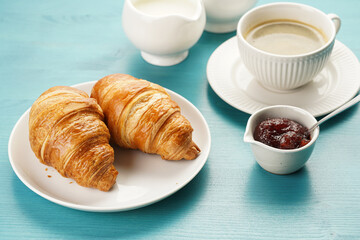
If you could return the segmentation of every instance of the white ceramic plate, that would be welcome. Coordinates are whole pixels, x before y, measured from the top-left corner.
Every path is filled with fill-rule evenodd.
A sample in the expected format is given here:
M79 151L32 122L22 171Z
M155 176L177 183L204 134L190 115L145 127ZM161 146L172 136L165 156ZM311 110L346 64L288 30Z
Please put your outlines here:
M167 90L174 101L176 101L181 108L182 113L190 122L194 130L193 135L193 139L201 149L200 155L194 160L167 161L156 155L145 154L137 150L127 150L114 146L115 154L115 158L114 165L119 172L116 183L109 192L104 192L94 189L85 188L78 185L71 179L62 177L56 170L40 163L31 150L28 138L28 126L29 110L26 111L17 122L10 136L8 149L9 157L13 169L21 181L34 192L43 197L51 201L64 206L85 211L98 211L104 212L129 210L145 206L156 202L174 193L183 187L195 177L205 164L209 154L211 142L210 132L207 124L204 118L197 108L187 100L181 96L169 90ZM89 82L73 86L90 94L91 89L95 82Z
M236 36L222 43L213 53L210 57L207 66L207 75L208 81L215 93L227 103L236 108L247 113L251 114L264 107L281 104L282 105L290 105L302 108L310 112L316 117L326 114L337 108L352 98L358 93L360 86L360 66L357 58L345 45L338 41L336 41L333 51L328 63L320 74L314 78L312 82L304 86L288 92L274 92L267 89L257 82L255 78L251 75L243 64L242 60L239 55Z

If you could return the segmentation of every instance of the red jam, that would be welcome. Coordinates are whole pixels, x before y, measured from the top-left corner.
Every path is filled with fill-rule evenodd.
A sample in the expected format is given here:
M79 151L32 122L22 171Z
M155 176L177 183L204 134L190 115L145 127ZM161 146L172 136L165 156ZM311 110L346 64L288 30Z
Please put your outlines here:
M272 119L267 119L263 121L255 128L254 135L255 140L259 141L265 144L276 148L283 149L294 149L299 148L305 145L310 142L310 136L307 128L296 122L292 120L285 118L274 118Z

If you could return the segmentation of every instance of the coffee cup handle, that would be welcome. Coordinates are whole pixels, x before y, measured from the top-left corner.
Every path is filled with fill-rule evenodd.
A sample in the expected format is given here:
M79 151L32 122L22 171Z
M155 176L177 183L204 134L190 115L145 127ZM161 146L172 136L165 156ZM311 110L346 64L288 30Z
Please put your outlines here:
M330 19L334 24L336 31L337 34L339 30L341 25L341 21L340 17L335 14L331 13L330 13L328 14L327 14Z

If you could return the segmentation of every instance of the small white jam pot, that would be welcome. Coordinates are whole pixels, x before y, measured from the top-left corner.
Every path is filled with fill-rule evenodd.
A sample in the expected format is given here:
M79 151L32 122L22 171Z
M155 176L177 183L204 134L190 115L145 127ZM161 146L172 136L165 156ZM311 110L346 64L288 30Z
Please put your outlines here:
M169 66L177 64L184 60L188 55L189 49L198 41L202 34L205 26L206 19L204 6L202 0L125 0L122 17L123 30L129 39L141 52L143 59L151 64L161 66Z
M252 114L248 120L244 136L244 142L250 143L254 155L256 160L261 167L267 171L276 174L289 174L295 172L304 166L304 165L308 160L312 153L317 139L319 135L319 126L311 133L311 141L303 147L295 149L280 149L272 147L255 140L254 137L254 131L257 125L264 120L270 118L287 118L295 121L308 128L309 128L318 121L308 112L300 108L283 105L278 105L276 106L272 106L261 109Z

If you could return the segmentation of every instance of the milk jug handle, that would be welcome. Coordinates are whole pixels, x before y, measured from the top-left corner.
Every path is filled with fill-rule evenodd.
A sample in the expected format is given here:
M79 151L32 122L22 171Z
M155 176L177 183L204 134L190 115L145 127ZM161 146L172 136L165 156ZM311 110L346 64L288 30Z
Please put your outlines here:
M327 14L330 19L334 24L336 31L337 34L339 30L341 25L341 21L340 17L335 14L331 13L330 13L328 14Z

